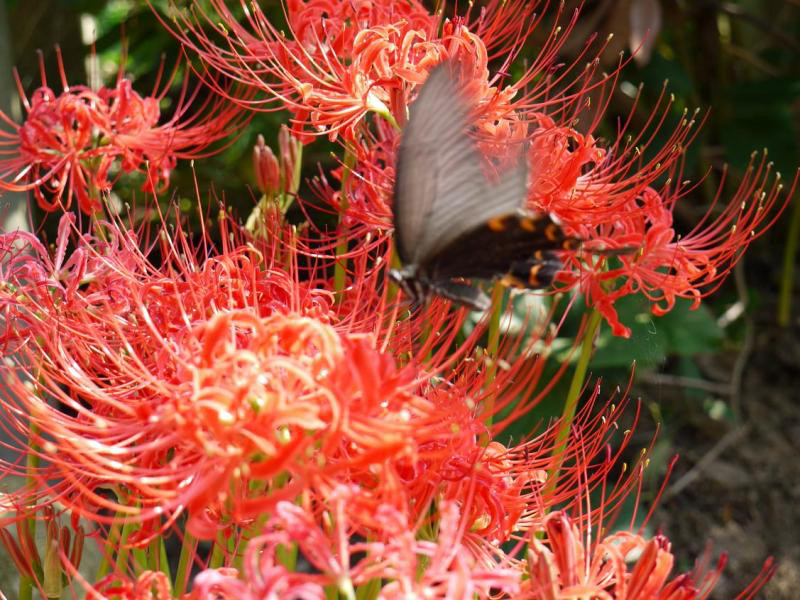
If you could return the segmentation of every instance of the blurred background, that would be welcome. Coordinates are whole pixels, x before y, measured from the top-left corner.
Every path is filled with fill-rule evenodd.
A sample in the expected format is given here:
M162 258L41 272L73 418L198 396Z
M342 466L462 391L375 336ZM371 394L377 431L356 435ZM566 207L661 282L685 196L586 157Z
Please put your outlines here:
M627 384L636 358L633 399L641 398L642 414L637 430L641 448L659 431L642 496L647 503L657 495L671 458L680 454L649 527L665 531L687 570L705 552L714 561L725 550L729 563L714 597L731 598L756 575L767 555L779 560L778 571L761 596L765 598L796 598L800 589L800 341L800 299L795 277L797 239L800 235L800 202L794 199L770 234L754 243L724 287L694 312L683 302L664 318L654 318L645 304L633 297L619 304L623 322L633 328L631 339L613 338L605 328L590 369L608 391ZM647 121L666 81L675 97L670 116L677 123L685 108L711 112L691 151L686 154L685 177L705 182L676 209L678 231L688 231L709 209L724 165L729 165L727 188L731 194L753 152L767 148L776 168L790 181L798 165L798 132L800 128L800 0L587 0L570 42L563 47L563 62L571 62L592 32L615 35L604 58L606 71L616 67L620 51L638 50L624 70L598 133L612 138L617 118L633 112L634 132ZM16 66L27 94L40 85L39 49L42 53L50 86L59 90L55 45L60 47L69 83L113 82L126 47L125 69L140 94L153 89L158 64L164 56L168 70L178 60L180 48L155 17L153 10L166 14L166 2L154 0L152 6L132 0L0 0L0 109L19 122L23 117L11 71ZM197 164L196 172L203 200L224 199L244 220L258 199L250 154L259 133L274 147L283 113L258 114L227 151ZM31 222L49 237L57 219L45 219L23 194L0 195L2 229L12 230ZM192 170L182 163L173 175L169 197L190 215L197 203ZM318 163L332 167L330 143L322 139L305 148L304 178L318 173ZM567 377L528 423L521 423L509 434L519 437L538 420L557 413ZM135 202L141 182L131 177L114 189L120 202ZM524 297L514 300L515 315L522 317L539 300ZM283 20L279 2L260 2L278 23ZM535 33L522 55L533 56L538 43ZM635 109L633 99L641 82L644 91ZM671 130L667 124L660 133L665 140ZM577 325L577 314L564 330ZM170 95L162 108L169 113Z

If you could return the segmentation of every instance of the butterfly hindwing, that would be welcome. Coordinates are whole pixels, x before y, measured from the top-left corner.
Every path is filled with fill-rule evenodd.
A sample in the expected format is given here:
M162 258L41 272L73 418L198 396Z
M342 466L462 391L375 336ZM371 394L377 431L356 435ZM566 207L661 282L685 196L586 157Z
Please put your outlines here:
M486 279L512 274L517 278L520 274L518 265L529 265L528 270L538 263L552 263L558 260L552 251L573 247L576 240L565 235L562 229L545 214L526 215L520 212L493 219L461 236L427 263L427 270L433 278L440 279L460 277ZM526 287L534 288L547 286L549 281L541 285L530 285Z

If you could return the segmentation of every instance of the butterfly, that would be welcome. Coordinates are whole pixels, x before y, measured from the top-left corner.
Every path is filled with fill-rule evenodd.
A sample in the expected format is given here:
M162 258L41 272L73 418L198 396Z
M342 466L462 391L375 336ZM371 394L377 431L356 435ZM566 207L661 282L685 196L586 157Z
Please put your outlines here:
M415 304L425 303L435 294L475 310L486 310L491 305L488 296L480 289L466 283L465 279L503 279L514 286L535 289L547 287L563 267L557 250L577 248L579 240L570 236L547 214L524 211L527 171L524 161L506 173L495 184L485 177L479 152L468 133L470 108L464 100L450 63L443 63L432 70L411 107L398 149L393 207L395 247L404 267L391 270L389 275Z

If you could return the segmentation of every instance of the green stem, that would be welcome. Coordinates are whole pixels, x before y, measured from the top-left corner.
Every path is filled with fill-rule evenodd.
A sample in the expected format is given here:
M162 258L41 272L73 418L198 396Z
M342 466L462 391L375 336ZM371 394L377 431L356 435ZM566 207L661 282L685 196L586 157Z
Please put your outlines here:
M213 546L212 553L209 562L209 568L213 569L221 567L224 563L226 543L224 533L219 531L215 542Z
M108 242L110 238L102 221L104 215L102 211L95 211L89 216L92 224L92 231L97 238L103 242Z
M18 593L19 600L32 600L33 582L32 578L29 576L24 574L20 574L19 579L19 595Z
M795 275L795 260L797 253L798 239L800 236L800 203L795 199L784 252L783 269L781 280L781 284L778 309L778 324L782 327L788 327L791 319L791 304Z
M37 424L31 421L29 428L28 445L28 450L26 458L26 473L27 471L26 483L28 490L32 493L36 485L36 473L40 464L40 457L38 453L38 446L34 440L38 438L39 429ZM32 600L34 580L29 576L20 574L19 585L19 600ZM35 515L31 515L26 518L26 525L30 534L30 539L35 541L37 524Z
M395 118L393 114L387 109L387 110L376 111L381 116L397 131L402 131L402 129Z
M167 576L169 578L171 575L165 541L164 537L159 537L159 544L158 548L159 554L159 558L161 569Z
M148 554L144 548L134 547L131 551L135 563L134 568L134 573L139 574L150 568L148 566L149 562L148 558Z
M163 536L160 535L152 539L148 546L146 551L147 555L147 568L152 571L163 571L169 578L171 574L170 574L168 562L165 562L166 552Z
M361 585L356 591L356 600L373 600L378 597L381 590L381 580L378 578L371 580L367 583Z
M296 567L298 558L299 548L297 544L292 544L288 547L281 544L276 547L276 560L290 571L294 571Z
M348 238L344 231L339 231L342 238L336 249L336 254L337 258L334 269L334 290L338 295L344 290L346 279L346 259L341 258L348 250ZM340 224L344 222L349 205L347 193L347 186L355 161L355 153L348 147L345 152L344 162L341 182L340 205Z
M119 540L117 557L115 563L115 573L124 573L127 571L128 559L130 553L130 549L127 545L127 541L131 533L133 533L138 525L130 521L126 521L122 526L121 534Z
M595 309L591 310L581 346L581 352L572 379L563 411L555 438L555 444L552 454L555 464L548 476L548 484L545 491L545 497L555 489L564 458L563 456L576 412L579 399L582 391L594 345L595 338L602 320L601 314Z
M303 144L292 141L291 143L295 144L297 153L296 160L294 164L292 173L288 174L290 178L288 182L288 192L281 192L280 197L281 198L280 205L281 214L284 216L295 200L299 188L302 168L302 162ZM281 177L288 175L281 170ZM280 189L284 189L283 180Z
M496 376L500 335L500 323L503 312L503 299L505 288L501 283L496 283L493 289L491 301L492 305L492 312L490 316L487 346L486 350L489 359L489 363L485 385L487 389L492 385ZM487 427L491 427L493 419L493 415L495 400L495 394L491 393L487 399L485 405L486 423Z
M296 143L297 155L293 168L292 179L290 186L290 192L293 197L297 194L300 184L302 168L303 144L301 143Z
M99 581L109 573L110 569L110 558L112 555L113 549L118 548L118 541L120 536L121 524L117 521L112 526L106 539L105 547L105 551L98 566L95 577L95 581ZM122 513L117 513L117 518L122 519Z
M388 288L387 291L387 304L391 304L397 297L399 289L396 283L391 278L387 277L386 280ZM398 270L402 268L402 264L398 255L395 245L392 244L389 262L389 268Z
M191 559L195 552L196 542L192 535L187 532L185 532L176 574L174 587L175 593L175 597L179 597L184 594L188 578L188 571L191 566Z

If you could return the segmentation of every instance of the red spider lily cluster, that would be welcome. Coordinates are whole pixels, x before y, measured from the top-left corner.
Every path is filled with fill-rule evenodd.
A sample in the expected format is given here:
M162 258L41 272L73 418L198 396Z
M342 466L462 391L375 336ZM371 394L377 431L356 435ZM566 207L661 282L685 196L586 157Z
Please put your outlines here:
M172 115L169 119L162 119L160 104L178 73L177 68L158 91L159 83L149 96L142 96L133 90L131 82L121 70L114 86L95 90L83 85L68 85L60 54L57 54L62 93L56 94L47 84L43 62L40 56L42 85L27 99L17 76L17 86L27 115L23 124L18 125L0 111L0 120L8 130L0 130L0 190L21 191L31 190L44 211L67 210L75 197L82 212L91 214L102 209L102 198L109 193L121 173L144 172L143 192L162 192L168 188L170 174L179 160L205 157L208 147L226 138L241 125L244 114L234 109L218 97L206 95L200 85L190 92L187 77Z
M776 221L786 201L779 174L773 177L765 157L756 159L726 206L719 210L715 202L694 229L682 235L673 228L674 205L698 187L683 180L683 154L696 132L694 116L685 115L660 149L653 148L656 132L665 127L672 101L661 101L639 133L630 131L630 119L620 126L616 142L609 145L592 135L604 109L603 91L612 88L618 73L603 77L596 74L597 59L584 65L590 46L571 65L555 70L558 51L578 16L550 32L537 56L513 83L506 72L541 19L546 2L494 2L451 19L429 13L419 2L287 2L286 14L294 35L289 39L255 6L247 7L245 20L237 20L223 1L212 1L213 15L196 9L178 13L174 34L214 70L263 93L256 99L228 96L248 110L290 109L295 134L305 140L317 134L341 139L351 158L346 167L334 174L340 186L319 185L318 201L342 215L358 244L370 233L372 243L391 234L391 195L395 153L410 102L432 68L446 59L459 66L465 96L474 108L475 136L495 171L515 159L508 147L526 148L530 172L528 207L555 215L569 233L585 241L581 251L566 259L571 268L560 276L559 291L580 290L612 327L615 335L628 336L631 330L619 320L614 303L624 296L641 292L652 303L654 315L670 311L678 297L698 301L718 287L744 249ZM618 261L598 260L592 251L624 250ZM600 109L593 109L587 99L590 92L601 93ZM224 35L224 44L209 33L209 27ZM582 118L589 123L581 132L574 125ZM490 59L501 62L492 74ZM369 115L379 122L370 128Z
M174 117L159 125L159 101L170 87L143 99L122 76L111 90L70 86L58 97L44 85L33 96L24 125L9 124L0 188L33 191L43 209L66 211L73 197L93 219L87 232L68 211L60 217L57 241L49 248L31 233L0 233L0 338L5 352L2 424L21 460L2 463L2 472L27 482L1 500L19 535L0 535L25 579L49 597L68 582L110 598L277 598L706 598L724 564L679 575L666 537L648 537L632 523L613 533L608 531L631 492L637 497L648 449L632 465L623 461L633 434L619 425L631 406L593 386L578 413L507 444L492 440L544 398L568 366L545 378L548 349L558 323L554 310L533 322L533 337L496 336L486 319L466 330L467 312L439 299L410 313L385 276L391 260L391 211L395 156L410 104L433 66L451 60L474 110L475 138L490 173L501 174L522 149L530 165L528 208L548 212L583 244L565 255L556 290L582 293L619 336L629 333L613 307L618 298L640 292L663 314L682 296L699 300L718 286L748 244L776 221L786 197L767 163L755 159L731 201L681 237L674 228L673 208L694 189L681 177L683 148L694 137L693 119L682 120L664 148L642 158L654 143L654 133L630 134L627 122L611 145L593 136L604 106L593 110L584 99L613 85L616 75L597 77L589 48L572 64L556 68L557 52L578 15L540 40L541 50L517 79L508 73L544 13L536 3L494 0L457 16L431 12L416 0L286 0L287 32L281 32L254 3L233 7L216 0L177 12L163 22L203 66L203 101L183 87ZM289 109L291 125L280 132L278 158L260 137L252 158L262 200L244 228L221 212L217 245L208 231L194 235L161 214L156 231L116 216L102 217L103 201L121 172L144 171L146 191L164 192L177 159L209 153L255 110ZM302 146L321 134L342 143L340 167L311 181L312 199L298 197ZM285 209L295 201L337 214L339 227L323 231L286 224ZM92 578L78 570L87 526L106 566ZM179 538L183 548L177 573L167 563L164 539ZM47 521L47 551L42 559L31 534L39 520ZM667 101L645 129L663 128L670 106ZM59 524L68 514L77 537L72 546ZM744 596L752 595L771 571L767 568ZM575 126L588 113L588 132Z

